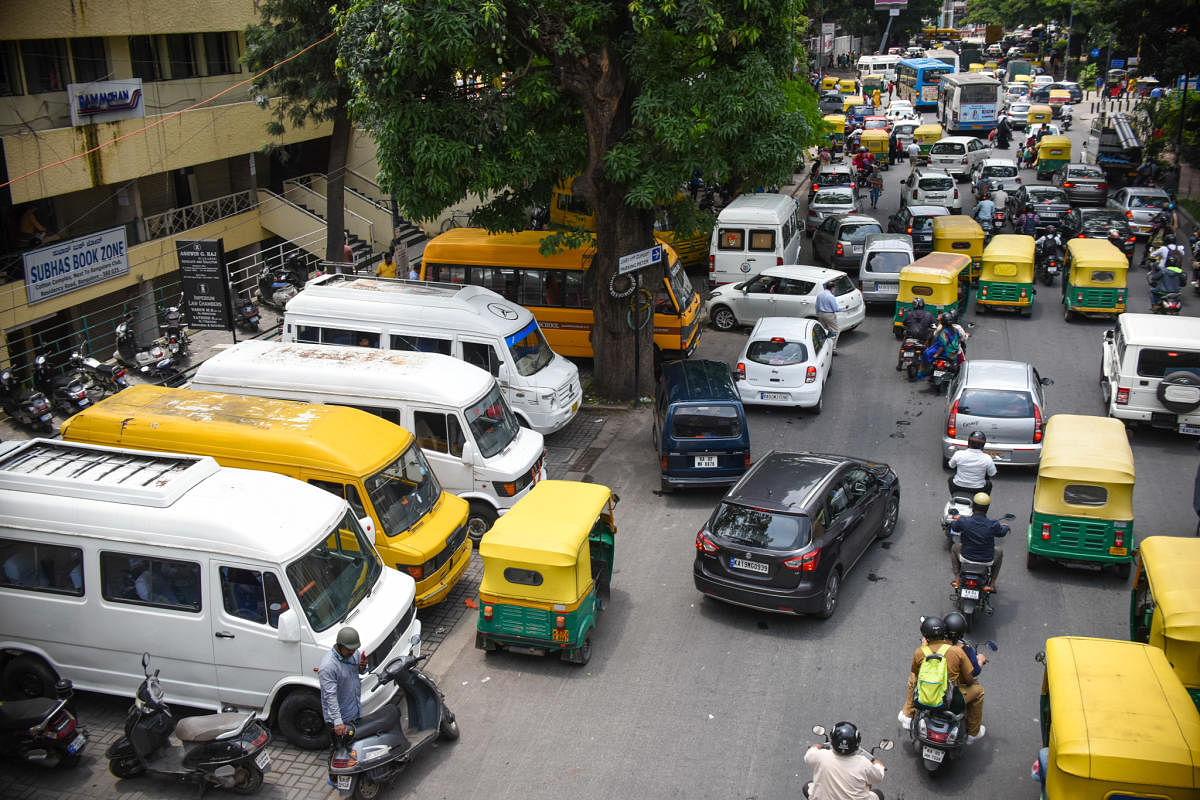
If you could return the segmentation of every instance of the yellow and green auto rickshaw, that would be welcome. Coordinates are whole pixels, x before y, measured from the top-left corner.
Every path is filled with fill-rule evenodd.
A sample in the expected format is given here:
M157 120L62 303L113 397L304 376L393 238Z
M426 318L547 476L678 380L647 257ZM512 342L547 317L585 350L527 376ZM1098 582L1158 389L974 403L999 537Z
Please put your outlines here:
M993 76L999 68L999 62L994 60L989 60L984 62L984 66L985 70L993 73Z
M867 100L860 94L851 94L847 95L843 95L843 114L849 115L854 107L867 104Z
M973 283L980 275L985 242L985 233L976 220L964 215L947 215L936 217L933 222L933 248L935 252L953 253L967 255L971 260L970 279Z
M860 140L860 146L865 147L869 153L873 154L881 169L888 170L890 163L890 145L888 131L879 129L869 129L862 132Z
M933 252L901 268L893 327L894 334L899 340L903 335L903 318L917 296L924 300L925 309L936 316L946 311L955 311L961 316L967 308L970 290L969 269L971 262L969 255L955 253Z
M1046 560L1069 564L1097 564L1114 572L1124 580L1130 573L1134 547L1134 519L1132 502L1135 474L1133 456L1124 424L1116 418L1055 413L1046 423L1033 499L1033 508L1027 535L1027 567L1032 570Z
M837 90L844 95L854 95L859 94L857 81L852 78L843 78L838 81ZM857 104L862 104L863 100L859 100Z
M1055 117L1061 117L1062 112L1062 108L1071 104L1071 96L1069 91L1064 89L1052 89L1049 91L1048 102L1054 114Z
M827 129L827 141L829 141L833 152L836 158L841 155L844 146L845 138L846 115L842 114L831 114L823 116L823 120Z
M862 82L862 94L869 97L876 91L886 92L887 86L887 81L883 75L879 74L871 74L863 77Z
M1040 701L1041 747L1032 775L1042 785L1042 800L1198 800L1200 790L1200 715L1162 651L1148 645L1125 641L1078 637L1053 637L1046 641L1046 650L1036 658L1045 665Z
M1078 314L1093 314L1116 315L1126 310L1127 278L1129 263L1124 254L1107 240L1087 238L1074 238L1067 242L1062 284L1063 292L1064 319L1069 322Z
M968 67L968 72L977 73L981 73L984 69L984 64L976 62L971 62Z
M1031 127L1036 124L1048 124L1052 123L1053 113L1049 105L1041 104L1030 105L1027 117L1027 127Z
M606 603L612 574L617 496L606 486L572 481L544 480L537 484L483 535L478 549L484 568L479 590L480 609L477 626L476 647L491 652L502 649L541 655L557 652L564 661L585 665L591 657L592 635L599 613Z
M1200 709L1200 539L1165 536L1150 536L1141 542L1135 555L1136 570L1131 595L1131 639L1162 649L1196 705Z
M821 92L830 91L836 91L838 88L839 79L834 76L824 76L821 81Z
M1050 176L1066 168L1071 159L1071 142L1068 137L1056 135L1046 135L1037 143L1037 153L1036 168L1038 180L1048 180Z
M927 158L933 145L945 136L942 128L939 124L933 123L919 125L914 132L914 139L920 147L920 155Z
M1035 298L1035 241L1032 236L1016 234L996 234L984 249L981 272L976 295L976 313L981 314L992 309L1012 309L1026 317L1030 316Z

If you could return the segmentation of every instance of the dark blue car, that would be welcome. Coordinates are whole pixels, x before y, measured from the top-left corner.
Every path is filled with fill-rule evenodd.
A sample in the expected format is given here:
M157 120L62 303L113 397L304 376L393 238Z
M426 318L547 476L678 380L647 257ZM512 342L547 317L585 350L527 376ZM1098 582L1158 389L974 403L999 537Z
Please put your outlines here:
M728 366L721 362L702 360L664 362L656 393L653 428L653 438L659 456L662 491L667 492L679 487L727 486L735 483L750 467L750 439L744 410Z

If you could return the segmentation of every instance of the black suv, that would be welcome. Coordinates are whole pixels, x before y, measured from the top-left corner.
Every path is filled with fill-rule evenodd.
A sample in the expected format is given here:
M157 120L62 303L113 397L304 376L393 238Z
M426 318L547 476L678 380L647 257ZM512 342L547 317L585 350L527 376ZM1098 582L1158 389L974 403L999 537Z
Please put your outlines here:
M758 460L743 478L726 494L698 534L695 541L694 583L700 592L728 603L774 612L811 614L828 619L835 611L843 578L875 540L892 535L898 522L900 487L896 474L886 465L843 456L805 452L793 453L773 451Z
M1066 192L1062 189L1056 186L1033 184L1035 185L1024 185L1011 194L1008 200L1008 212L1009 220L1019 234L1017 218L1028 208L1034 211L1040 218L1037 228L1038 235L1051 224L1061 227L1071 208Z

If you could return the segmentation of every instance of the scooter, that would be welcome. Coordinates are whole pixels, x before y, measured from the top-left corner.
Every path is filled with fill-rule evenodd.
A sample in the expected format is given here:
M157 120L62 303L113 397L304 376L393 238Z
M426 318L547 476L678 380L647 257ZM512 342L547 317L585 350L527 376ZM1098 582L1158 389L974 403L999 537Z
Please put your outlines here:
M1061 267L1061 258L1057 245L1042 245L1037 251L1035 263L1036 276L1047 286L1053 285Z
M149 653L144 653L142 659L145 678L140 685L125 721L125 735L106 750L110 772L118 778L132 778L147 772L205 788L215 786L244 794L252 794L262 786L264 772L269 769L270 759L265 747L271 740L270 730L252 714L220 713L189 717L176 721L164 699L157 668L151 673ZM181 744L171 742L172 734Z
M75 371L68 375L58 375L52 373L45 355L38 355L35 359L33 375L33 385L51 400L52 405L68 418L92 405L80 373Z
M950 384L955 378L959 370L957 361L940 354L933 361L929 378L932 393L940 393L946 385Z
M73 695L72 681L62 679L55 684L55 698L41 697L0 703L0 751L19 760L48 767L60 766L70 768L78 765L88 741L88 732L80 725L70 707Z
M183 297L181 293L176 305L165 308L164 315L164 325L166 348L171 357L177 361L188 358L189 356L190 341L185 328L181 311Z
M917 337L906 336L900 347L896 369L900 371L905 371L909 381L915 381L920 368L920 359L926 343Z
M238 329L246 332L255 333L259 332L260 328L260 314L257 306L251 299L247 298L244 300L239 301L235 314L235 323Z
M178 385L181 374L163 347L156 343L145 345L137 344L130 324L134 316L128 315L116 328L117 349L114 353L114 359L127 366L135 369L148 380L165 385Z
M28 391L21 387L10 369L6 368L0 372L0 401L6 414L16 422L37 432L49 434L53 432L53 412L50 402L42 392L36 390Z
M993 562L977 562L960 558L958 580L952 581L952 589L951 598L956 608L965 618L968 632L972 627L977 613L981 612L990 616L993 612L991 605L991 596L994 590L991 586L991 569ZM1002 516L1002 521L1007 522L1016 518L1012 513ZM957 541L958 534L950 530L952 541Z
M127 368L118 364L114 365L103 363L92 357L84 357L77 351L73 351L70 357L70 363L72 368L85 374L91 379L91 385L99 389L102 396L119 392L129 386L126 376L128 372Z
M362 800L376 797L385 785L396 778L419 752L438 739L454 741L460 737L455 715L445 706L443 695L431 678L416 666L428 656L408 656L389 661L378 675L378 682L373 691L389 683L396 683L398 690L393 700L359 722L358 728L349 728L345 734L336 736L329 762L330 781L344 798L351 795ZM402 696L405 701L405 714L399 709Z
M859 755L873 760L877 750L890 751L895 747L892 739L883 739L868 751L860 749ZM828 750L831 746L829 733L825 727L816 724L811 730L815 735L823 736L825 740L821 747ZM807 781L802 788L803 796L809 799L813 781ZM884 792L872 786L870 790L879 800L884 800Z
M1179 315L1182 304L1180 291L1166 293L1161 295L1155 295L1156 301L1152 306L1152 313L1170 315Z
M300 259L292 255L277 274L272 271L269 264L265 262L258 278L258 291L261 302L283 311L290 300L302 289L307 278L307 272L301 264Z

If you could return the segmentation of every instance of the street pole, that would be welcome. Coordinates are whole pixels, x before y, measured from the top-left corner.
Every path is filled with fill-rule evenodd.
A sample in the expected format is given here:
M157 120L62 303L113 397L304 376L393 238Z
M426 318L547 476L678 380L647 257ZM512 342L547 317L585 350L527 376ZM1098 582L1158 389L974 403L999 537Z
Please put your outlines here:
M1103 107L1104 91L1107 87L1107 76L1108 72L1111 68L1112 56L1112 36L1109 34L1106 49L1107 60L1104 74L1099 76L1101 80L1100 99Z

